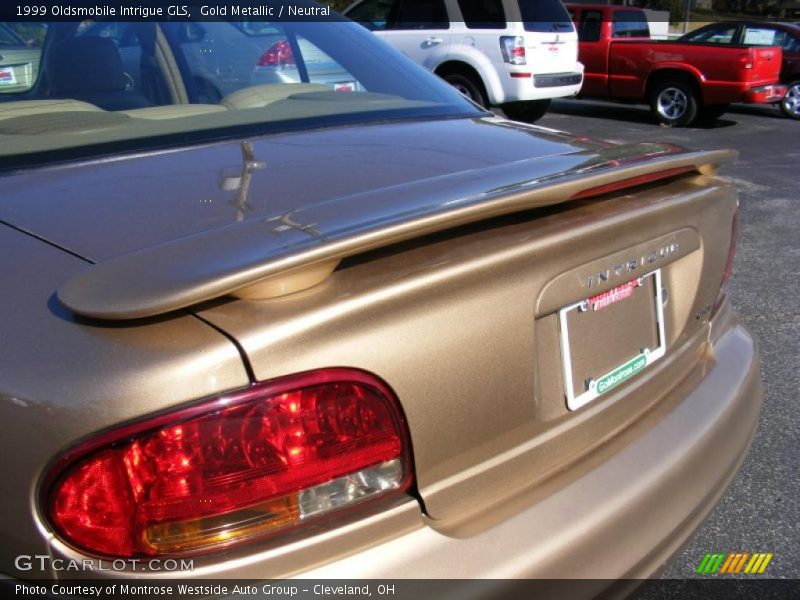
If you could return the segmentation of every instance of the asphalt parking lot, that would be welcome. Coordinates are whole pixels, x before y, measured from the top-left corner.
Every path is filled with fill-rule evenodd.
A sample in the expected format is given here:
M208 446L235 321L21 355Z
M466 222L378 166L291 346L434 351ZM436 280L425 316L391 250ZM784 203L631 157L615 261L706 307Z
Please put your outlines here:
M587 101L566 100L554 102L551 111L537 123L543 126L615 141L664 141L700 149L733 148L741 153L738 162L720 172L734 182L740 193L739 244L729 297L761 344L762 372L766 395L760 425L745 464L721 502L684 551L677 555L662 575L670 579L691 577L706 552L771 552L775 554L766 576L785 578L800 578L800 427L798 393L800 386L800 212L800 122L788 120L770 107L735 107L716 123L681 129L661 128L653 123L646 107Z

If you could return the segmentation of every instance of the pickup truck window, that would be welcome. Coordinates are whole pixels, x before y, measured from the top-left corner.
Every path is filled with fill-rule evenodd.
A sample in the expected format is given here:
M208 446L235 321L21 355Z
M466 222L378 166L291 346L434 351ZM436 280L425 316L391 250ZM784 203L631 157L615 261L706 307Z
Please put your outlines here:
M587 10L582 13L578 30L579 42L594 42L599 41L601 36L602 16L602 12L597 10Z
M507 24L503 7L502 0L484 0L480 2L475 2L475 0L458 0L458 5L465 22L467 29L505 29Z
M649 25L643 12L638 10L630 11L621 10L613 12L612 23L612 38L650 37Z

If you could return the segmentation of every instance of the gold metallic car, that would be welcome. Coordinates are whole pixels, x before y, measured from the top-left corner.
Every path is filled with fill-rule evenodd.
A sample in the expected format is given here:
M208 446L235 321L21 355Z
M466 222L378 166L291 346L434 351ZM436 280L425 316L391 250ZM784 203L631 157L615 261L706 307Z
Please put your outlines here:
M265 578L304 577L609 578L649 576L679 548L716 503L742 462L762 405L757 345L724 298L735 246L737 199L733 187L714 173L735 156L730 150L696 152L665 144L610 144L499 118L482 110L353 23L274 23L258 63L296 70L300 83L261 83L257 63L231 93L211 104L188 68L214 51L187 57L215 40L187 43L185 22L130 26L126 62L116 39L89 35L103 29L65 21L48 27L38 79L27 91L0 97L0 333L0 467L5 485L0 501L0 572L12 577ZM314 81L301 52L313 46L316 60L334 64L343 81ZM193 571L167 573L133 567L130 560L192 560ZM58 565L116 559L119 569L60 571Z

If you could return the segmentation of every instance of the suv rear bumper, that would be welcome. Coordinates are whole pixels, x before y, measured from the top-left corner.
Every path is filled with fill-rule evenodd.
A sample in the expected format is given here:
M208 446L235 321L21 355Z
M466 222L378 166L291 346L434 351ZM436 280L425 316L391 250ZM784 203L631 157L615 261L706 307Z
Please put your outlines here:
M582 65L578 65L582 68L578 71L563 73L533 74L530 65L508 66L507 72L498 72L502 83L503 98L496 101L497 104L520 101L540 100L575 96L579 93L583 82L583 72Z
M711 331L713 358L698 379L691 377L671 392L681 398L676 407L606 461L561 486L557 491L496 525L477 534L459 537L438 532L434 522L374 547L305 573L301 577L324 578L348 577L359 578L576 578L599 579L640 578L651 576L677 552L719 500L744 459L758 421L762 399L757 344L726 305Z
M533 78L534 86L537 88L566 87L582 84L583 77L581 73L555 73L553 74L546 74L538 75L534 74Z

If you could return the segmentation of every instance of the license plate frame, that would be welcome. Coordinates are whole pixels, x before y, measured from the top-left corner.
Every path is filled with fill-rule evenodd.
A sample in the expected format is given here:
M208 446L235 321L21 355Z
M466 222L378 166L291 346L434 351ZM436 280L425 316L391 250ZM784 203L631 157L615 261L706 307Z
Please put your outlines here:
M618 365L598 377L587 381L585 389L577 394L575 389L570 345L568 315L572 310L599 310L591 306L588 298L561 308L558 313L558 317L564 387L568 411L573 411L579 409L615 387L633 377L664 356L666 352L666 334L664 308L662 300L662 278L661 269L656 269L636 279L618 286L615 290L624 288L634 282L643 282L649 277L654 277L653 294L654 312L657 331L658 346L652 349L644 348L639 354L633 353Z

